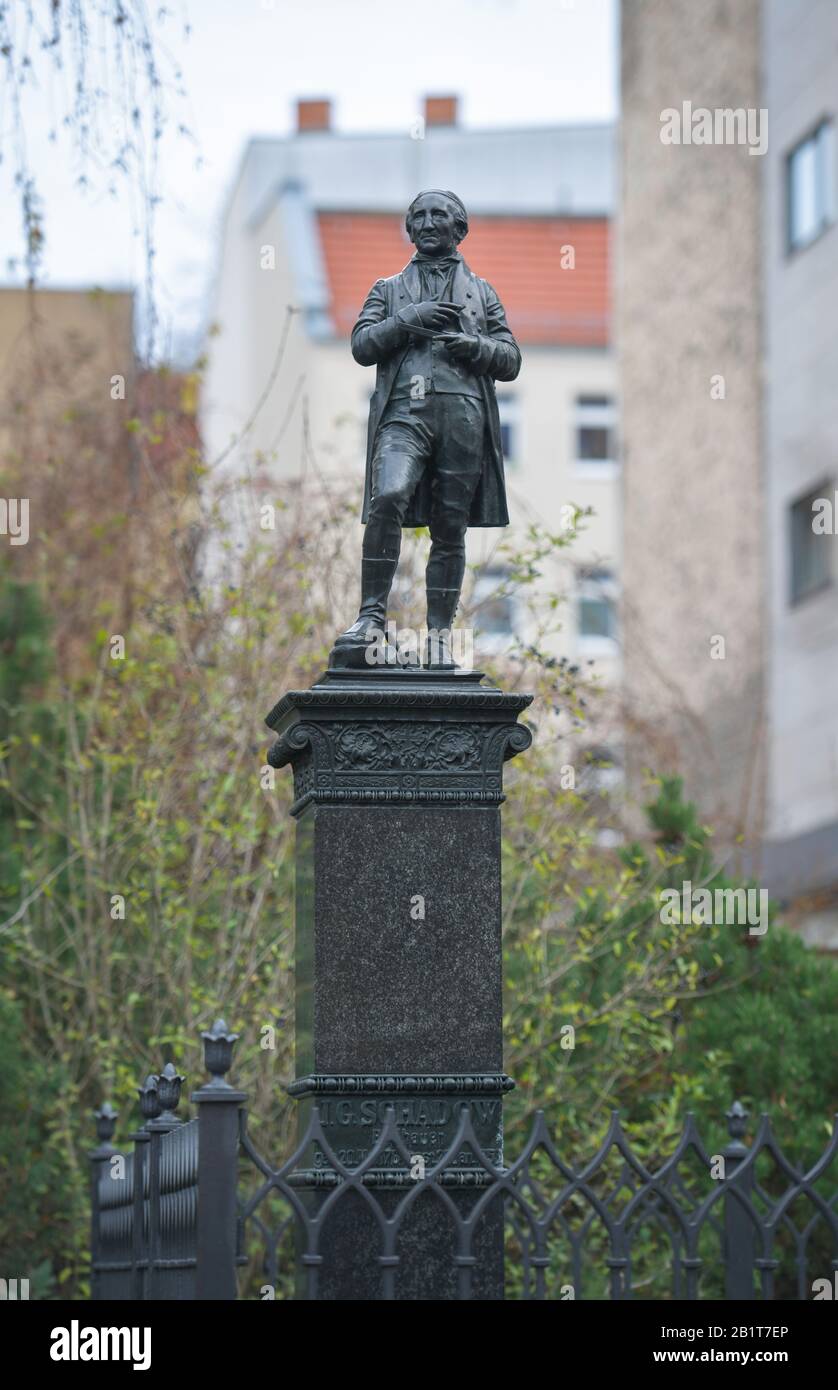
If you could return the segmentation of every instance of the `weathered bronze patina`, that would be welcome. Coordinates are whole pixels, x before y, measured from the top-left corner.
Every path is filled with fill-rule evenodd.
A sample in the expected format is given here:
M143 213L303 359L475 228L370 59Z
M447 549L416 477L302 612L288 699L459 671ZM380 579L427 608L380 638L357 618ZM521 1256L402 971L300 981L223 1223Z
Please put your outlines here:
M516 379L522 358L494 288L470 270L457 249L469 230L464 203L451 191L432 189L420 193L409 206L405 226L417 252L396 276L378 280L370 291L351 336L352 354L361 365L377 365L376 386L371 402L368 433L360 612L356 621L337 639L329 662L333 669L370 666L386 648L384 636L390 592L398 562L402 528L428 525L432 540L426 575L428 636L424 664L438 668L454 668L449 638L461 590L465 566L465 535L468 526L498 527L508 525L500 428L494 381Z

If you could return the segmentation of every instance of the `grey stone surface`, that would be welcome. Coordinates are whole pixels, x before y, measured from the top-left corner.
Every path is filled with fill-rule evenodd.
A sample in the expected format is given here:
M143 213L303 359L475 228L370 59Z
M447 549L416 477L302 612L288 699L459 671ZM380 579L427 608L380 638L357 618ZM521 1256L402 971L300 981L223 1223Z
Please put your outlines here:
M301 844L314 849L314 891L299 902L297 919L298 989L313 992L313 1069L317 1072L371 1072L500 1071L502 1064L500 825L497 808L396 807L312 808L302 817L314 826L300 825ZM423 905L424 919L413 916Z
M300 1133L317 1102L325 1144L339 1164L365 1171L379 1216L357 1192L335 1193L333 1160L318 1139L312 1142L298 1169L300 1191L311 1213L337 1197L321 1236L320 1298L358 1300L380 1296L384 1223L412 1189L405 1155L445 1166L448 1209L436 1188L420 1192L398 1237L395 1298L409 1300L451 1299L457 1294L455 1214L467 1215L485 1177L475 1153L456 1136L465 1106L477 1140L489 1164L503 1163L502 1098L513 1082L503 1075L500 832L503 762L529 745L531 735L516 721L531 699L485 686L479 674L374 676L325 677L308 692L290 692L267 719L279 737L269 756L273 766L294 768L297 829L296 932L296 1080L290 1090L300 1101ZM474 1299L503 1297L503 1220L497 1202L475 1234ZM378 1140L391 1105L403 1153Z
M449 1214L439 1199L429 1192L420 1195L404 1222L395 1248L400 1258L395 1278L395 1296L398 1301L451 1301L457 1297L456 1234ZM320 1298L330 1301L376 1300L382 1298L383 1278L377 1258L382 1247L377 1219L368 1203L353 1193L326 1219L322 1239L323 1262L320 1271ZM473 1249L476 1261L473 1271L472 1297L473 1301L495 1301L503 1298L503 1214L496 1200L479 1220L475 1233ZM375 1199L388 1215L404 1194L378 1192ZM453 1200L463 1215L467 1216L478 1194L455 1194ZM354 1278L347 1280L346 1250L353 1251Z

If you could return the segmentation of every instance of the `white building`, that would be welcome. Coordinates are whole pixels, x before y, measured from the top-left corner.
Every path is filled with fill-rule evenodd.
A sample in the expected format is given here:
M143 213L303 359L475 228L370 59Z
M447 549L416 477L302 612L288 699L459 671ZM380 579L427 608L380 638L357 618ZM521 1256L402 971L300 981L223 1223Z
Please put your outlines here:
M762 106L768 110L769 153L763 163L762 215L765 358L764 435L766 494L766 538L771 558L767 602L768 666L766 677L770 735L767 820L762 872L785 894L834 888L831 912L826 897L808 913L810 939L838 943L838 495L838 432L835 419L838 363L838 7L807 0L790 8L779 0L768 0L761 9ZM829 503L828 513L816 506L818 498Z

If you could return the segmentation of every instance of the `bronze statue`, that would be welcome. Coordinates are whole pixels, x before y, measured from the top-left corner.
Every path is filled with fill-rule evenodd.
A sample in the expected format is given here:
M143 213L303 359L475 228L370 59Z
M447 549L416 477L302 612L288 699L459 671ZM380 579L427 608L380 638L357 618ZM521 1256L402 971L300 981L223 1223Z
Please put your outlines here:
M418 194L408 209L404 226L417 251L403 271L372 286L350 338L353 355L359 364L377 366L376 387L371 400L368 431L360 612L355 623L336 640L329 663L334 668L372 665L372 650L381 651L390 591L398 563L402 527L429 526L431 550L426 572L428 641L424 655L426 667L454 669L449 638L465 571L465 534L468 526L498 527L508 525L500 430L494 380L515 380L522 358L495 290L471 271L456 248L469 232L464 203L451 191L432 189Z

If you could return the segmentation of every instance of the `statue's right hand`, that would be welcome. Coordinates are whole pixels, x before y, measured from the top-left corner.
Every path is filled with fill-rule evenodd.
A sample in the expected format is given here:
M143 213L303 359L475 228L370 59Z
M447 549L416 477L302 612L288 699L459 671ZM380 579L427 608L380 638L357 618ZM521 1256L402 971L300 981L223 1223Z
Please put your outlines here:
M412 323L423 328L433 330L456 329L459 325L459 306L446 302L422 301L402 309L400 316L408 328Z

